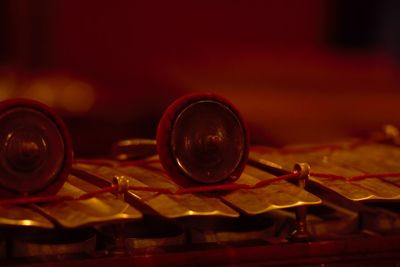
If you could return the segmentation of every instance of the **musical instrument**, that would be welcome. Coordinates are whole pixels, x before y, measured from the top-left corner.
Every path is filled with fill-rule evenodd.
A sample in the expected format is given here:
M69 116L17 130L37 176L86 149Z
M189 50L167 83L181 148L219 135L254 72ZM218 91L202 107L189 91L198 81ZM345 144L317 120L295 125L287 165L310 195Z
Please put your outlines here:
M2 187L17 189L12 199L7 193L0 201L0 264L16 266L39 266L45 263L54 266L136 266L237 265L343 265L360 264L397 266L400 261L400 149L397 145L398 136L392 127L388 132L366 140L352 139L324 145L302 145L279 148L260 146L248 147L248 133L240 115L227 100L209 95L199 95L178 100L165 114L160 127L157 140L138 140L122 141L113 148L112 156L102 159L75 159L71 166L72 155L67 134L63 125L57 117L35 103L19 102L10 109L1 109L0 122L7 131L2 131L2 166L17 166L23 177L29 176L43 178L49 176L36 174L38 166L60 170L50 180L55 179L60 189L47 191L47 186L20 187L6 176L2 176ZM201 142L186 147L182 140L197 140L196 133L202 136ZM234 148L225 146L224 140L237 141ZM228 162L218 161L221 154L227 154ZM23 142L10 141L9 132ZM184 159L188 156L193 156L191 161L182 162L174 159ZM202 117L211 118L211 123L200 122ZM203 173L208 168L220 176ZM223 124L224 135L216 130ZM155 156L155 145L159 146ZM57 160L51 162L50 155Z

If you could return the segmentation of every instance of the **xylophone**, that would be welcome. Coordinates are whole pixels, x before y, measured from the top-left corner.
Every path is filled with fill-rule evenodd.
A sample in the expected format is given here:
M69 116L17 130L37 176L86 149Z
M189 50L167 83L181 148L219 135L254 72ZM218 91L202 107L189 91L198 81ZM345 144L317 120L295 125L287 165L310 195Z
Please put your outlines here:
M259 265L330 266L366 265L371 266L398 266L400 262L400 152L397 129L392 126L368 139L351 139L325 144L307 144L277 148L249 144L249 133L240 112L227 99L210 94L195 94L178 99L167 109L159 124L156 140L136 139L118 141L110 152L110 157L98 159L74 159L69 134L61 119L51 110L40 103L24 100L7 101L0 104L0 264L13 266L115 266Z

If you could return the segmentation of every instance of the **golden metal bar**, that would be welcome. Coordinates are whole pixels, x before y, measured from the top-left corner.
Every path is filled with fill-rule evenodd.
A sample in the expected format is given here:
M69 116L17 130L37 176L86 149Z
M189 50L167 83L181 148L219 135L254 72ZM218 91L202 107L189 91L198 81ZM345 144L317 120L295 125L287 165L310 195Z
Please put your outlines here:
M0 206L0 226L14 226L31 227L35 227L47 229L50 229L54 227L53 223L40 214L35 210L28 207L18 206Z
M132 221L140 219L142 216L141 212L131 206L127 203L118 199L113 194L105 193L92 198L84 200L68 201L38 205L36 207L49 217L53 218L56 221L62 226L66 228L76 228L91 225L111 223ZM88 192L92 192L99 189L99 188L72 175L70 175L68 181L58 193L58 195L76 197Z
M321 200L312 194L286 181L278 181L261 188L249 189L244 189L231 192L220 197L226 201L226 202L242 211L243 212L250 215L256 215L274 210L294 207L306 205L313 205L320 204ZM266 180L276 178L275 176L252 166L247 166L244 172L237 182L238 183L253 185L262 180Z
M400 147L392 146L386 144L370 143L362 144L352 148L348 142L338 143L343 149L319 149L313 150L311 145L308 150L306 146L301 146L304 152L300 153L291 152L287 149L284 153L277 149L257 148L250 154L250 158L256 158L261 162L265 159L263 163L274 162L274 164L286 169L288 165L293 164L297 161L303 161L309 163L312 169L310 180L329 190L337 193L348 199L355 201L395 201L400 200L400 177L368 178L355 180L345 179L357 176L374 173L400 173ZM332 177L323 177L316 175L320 173L341 176L343 179L336 179Z
M134 203L159 214L160 215L167 218L177 218L189 216L211 216L238 217L239 214L216 197L204 194L189 194L177 195L163 194L155 192L148 192L136 190L129 190L125 196L125 200ZM166 175L162 173L162 169L161 165L152 166L151 170L144 167L135 166L119 167L113 167L99 166L87 164L78 164L74 166L75 171L82 177L93 180L93 182L102 182L110 185L115 176L126 176L131 186L144 187L152 187L168 189L176 191L179 187L170 180Z

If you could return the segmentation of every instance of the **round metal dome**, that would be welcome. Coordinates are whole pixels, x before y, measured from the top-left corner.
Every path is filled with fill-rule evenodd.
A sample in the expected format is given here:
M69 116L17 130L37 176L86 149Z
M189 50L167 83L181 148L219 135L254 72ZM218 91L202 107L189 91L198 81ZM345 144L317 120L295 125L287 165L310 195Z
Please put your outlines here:
M248 155L248 136L245 124L237 109L227 100L219 96L211 94L197 94L182 97L169 106L160 121L157 133L157 144L159 156L163 166L168 172L171 178L180 184L186 186L195 183L210 184L236 180L243 171Z
M22 194L27 195L39 193L54 193L60 189L68 175L72 161L72 147L68 132L61 119L43 104L29 100L14 100L10 101L0 102L0 187L13 194Z

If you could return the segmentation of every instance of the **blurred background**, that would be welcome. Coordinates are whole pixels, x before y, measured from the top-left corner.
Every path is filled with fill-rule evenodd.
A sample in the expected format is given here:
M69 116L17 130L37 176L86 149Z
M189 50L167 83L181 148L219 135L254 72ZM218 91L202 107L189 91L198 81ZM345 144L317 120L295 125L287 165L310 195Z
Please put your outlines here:
M181 95L192 92L214 92L229 98L241 111L249 123L253 143L277 146L302 142L324 142L350 136L362 136L386 123L400 124L400 1L392 0L375 1L317 0L292 1L244 0L205 0L201 1L153 0L140 1L62 0L1 0L0 5L0 100L17 97L33 98L52 106L63 116L71 131L77 156L102 156L108 154L112 143L121 138L136 137L155 137L157 123L167 105Z

